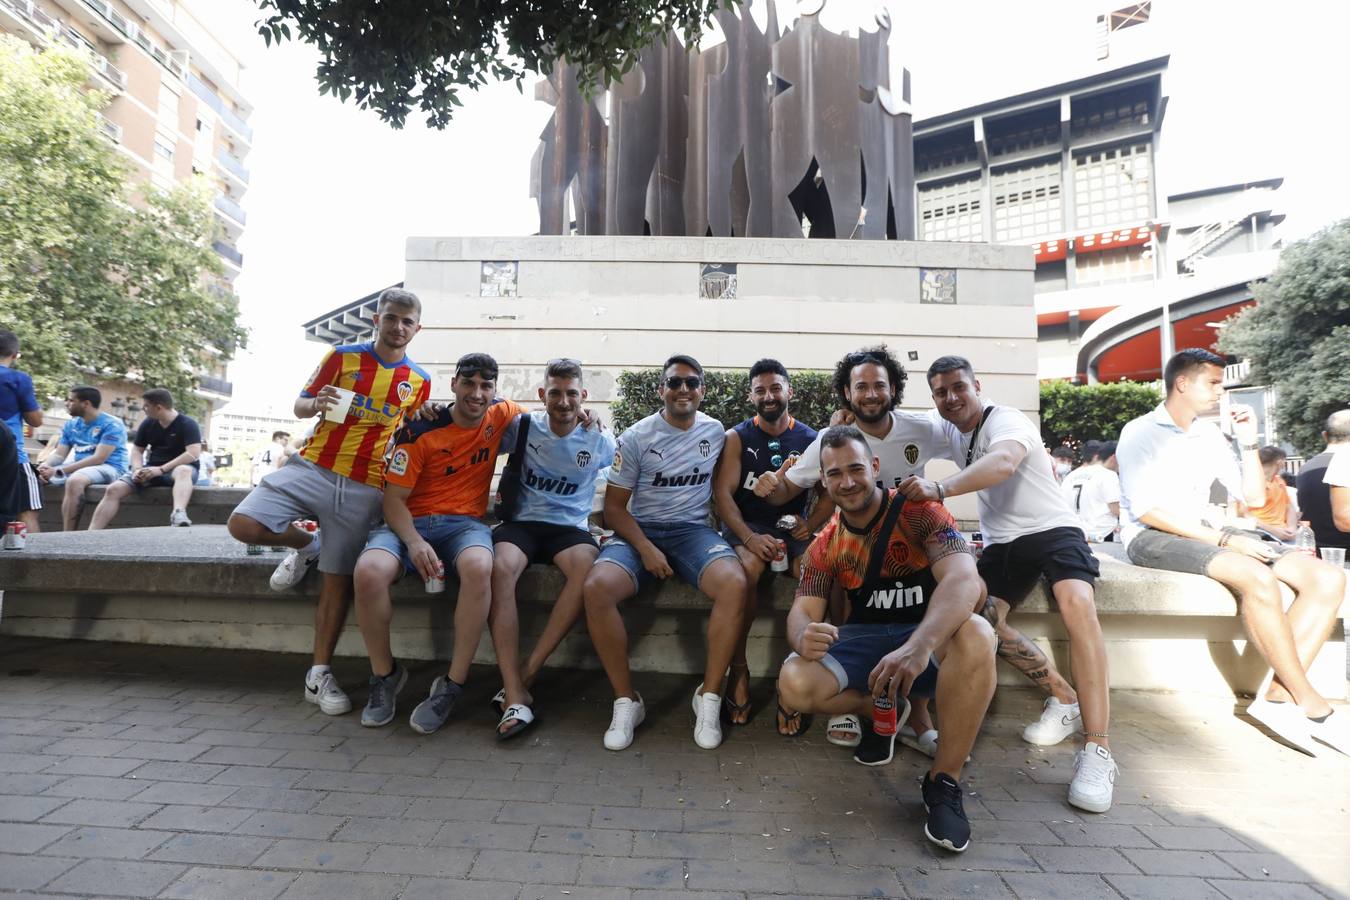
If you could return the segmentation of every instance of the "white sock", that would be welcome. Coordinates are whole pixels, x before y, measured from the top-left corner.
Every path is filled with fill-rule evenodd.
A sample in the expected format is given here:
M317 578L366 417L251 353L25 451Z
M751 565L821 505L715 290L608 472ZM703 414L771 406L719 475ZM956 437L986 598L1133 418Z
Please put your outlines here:
M313 665L309 670L306 677L307 683L317 681L322 675L331 673L331 667L328 665Z
M298 551L301 556L307 559L310 559L318 556L320 549L320 543L321 539L318 533L315 533L311 543L302 548Z

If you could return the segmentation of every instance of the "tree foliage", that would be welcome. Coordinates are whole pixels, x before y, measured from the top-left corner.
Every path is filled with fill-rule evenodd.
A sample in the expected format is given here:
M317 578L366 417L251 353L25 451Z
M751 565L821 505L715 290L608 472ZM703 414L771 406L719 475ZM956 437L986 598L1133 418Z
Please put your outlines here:
M149 386L168 388L190 408L195 404L193 374L229 356L243 340L235 296L211 282L222 266L211 245L217 235L208 186L198 182L166 192L149 188L138 194L124 161L100 133L98 115L107 95L85 90L87 64L79 55L56 48L38 53L13 38L0 36L0 327L18 332L23 345L22 367L33 376L40 397L62 396L71 383L133 376Z
M522 83L528 72L549 73L556 60L565 59L578 67L578 83L590 86L618 78L633 66L641 49L675 30L694 42L717 9L740 0L474 0L383 0L379 3L337 2L330 0L256 0L263 14L256 25L267 44L296 37L316 47L323 56L316 74L321 93L332 93L345 102L354 97L359 108L374 110L383 120L400 129L414 107L426 115L427 125L440 129L451 121L463 87L475 90L490 79Z
M705 370L706 391L700 410L730 428L756 413L748 399L749 373L743 369L734 371ZM610 406L614 429L619 432L663 407L657 391L663 371L658 368L622 372L617 379L618 397ZM828 426L831 414L840 406L831 386L832 372L814 371L791 372L790 381L794 394L790 407L791 414L804 423L818 429Z
M1252 286L1256 304L1231 317L1220 338L1220 350L1250 361L1252 383L1274 385L1277 393L1276 419L1280 435L1307 456L1322 450L1321 432L1326 417L1335 410L1350 407L1350 219L1346 219L1284 249L1277 269L1268 280Z
M1158 385L1122 382L1077 386L1061 381L1041 383L1040 393L1041 431L1044 444L1052 448L1067 444L1077 450L1086 440L1117 440L1125 424L1155 408L1162 398Z

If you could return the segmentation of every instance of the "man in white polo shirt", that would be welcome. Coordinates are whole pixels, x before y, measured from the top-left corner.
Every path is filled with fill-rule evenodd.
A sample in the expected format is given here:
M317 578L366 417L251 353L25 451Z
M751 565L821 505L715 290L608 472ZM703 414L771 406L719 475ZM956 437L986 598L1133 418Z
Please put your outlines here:
M1199 416L1212 413L1222 394L1224 358L1201 348L1178 352L1165 366L1166 399L1155 410L1126 424L1117 449L1122 486L1123 538L1130 561L1139 566L1203 575L1219 581L1239 596L1239 610L1249 638L1273 670L1247 712L1293 746L1311 755L1328 746L1350 755L1350 713L1336 713L1308 681L1307 668L1329 636L1345 591L1345 572L1284 545L1263 541L1257 532L1224 525L1222 513L1210 508L1212 485L1217 479L1230 495L1255 506L1264 501L1265 488L1254 414L1245 407L1233 406L1230 425L1242 451L1240 467L1228 439L1211 423L1196 422ZM1297 599L1286 613L1279 586L1282 581L1294 590Z
M1057 743L1081 730L1086 742L1077 756L1068 796L1070 804L1093 813L1109 810L1118 769L1108 744L1109 706L1108 666L1102 633L1096 616L1094 586L1099 570L1075 514L1061 493L1038 429L1019 409L989 404L982 396L968 359L944 355L930 366L927 376L936 409L932 424L942 443L936 454L953 459L961 471L940 483L913 476L899 487L908 499L944 501L947 497L977 492L979 518L986 545L977 567L987 586L1002 657L1049 693L1041 718L1023 730L1023 739L1042 746ZM1063 678L1035 644L1007 623L1007 616L1042 578L1049 584L1069 638L1077 691Z

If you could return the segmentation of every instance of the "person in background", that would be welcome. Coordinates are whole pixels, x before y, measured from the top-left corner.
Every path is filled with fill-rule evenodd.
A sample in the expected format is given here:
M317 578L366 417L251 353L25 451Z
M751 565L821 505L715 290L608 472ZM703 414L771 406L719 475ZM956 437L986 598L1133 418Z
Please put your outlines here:
M1284 542L1289 542L1294 539L1298 526L1297 507L1291 503L1285 482L1280 473L1284 466L1287 456L1283 450L1275 446L1266 446L1261 448L1258 454L1265 482L1265 501L1262 505L1250 508L1250 513L1264 529Z
M1119 512L1120 486L1116 458L1116 441L1103 442L1089 441L1083 447L1085 463L1066 477L1060 484L1060 489L1078 516L1084 532L1090 541L1113 541L1119 530Z
M191 527L187 510L196 480L202 444L199 426L194 419L175 410L173 395L166 389L150 389L143 394L142 403L145 415L136 432L131 453L132 470L110 485L93 513L90 530L105 529L116 516L123 498L149 487L169 487L172 491L172 509L169 519L170 526Z
M20 340L13 331L0 331L0 422L8 426L15 438L17 460L15 497L19 520L25 524L29 532L39 532L38 513L42 508L40 483L29 463L29 459L24 444L24 424L36 429L43 424L43 414L36 398L31 377L13 366L20 357Z
M1075 461L1075 455L1072 449L1066 446L1058 446L1051 451L1052 463L1056 481L1061 482L1074 471Z
M1298 502L1302 519L1310 523L1318 547L1350 548L1350 489L1343 486L1339 492L1333 491L1333 486L1327 477L1332 462L1342 457L1350 458L1350 408L1331 413L1326 421L1323 435L1326 445L1323 452L1306 461L1300 470L1297 478ZM1338 517L1334 510L1333 493L1338 493L1342 510Z
M103 397L97 388L78 384L70 389L66 404L69 420L65 423L55 449L38 469L38 476L45 483L65 483L62 505L63 528L67 531L76 530L82 508L85 489L92 484L112 484L126 472L129 458L126 427L120 418L99 411Z
M207 442L203 441L201 455L199 459L199 471L196 483L196 487L209 487L214 485L214 474L217 467L213 455Z
M271 443L252 456L252 485L256 487L265 475L280 468L282 464L292 453L287 452L289 448L290 434L282 430L274 431L271 437Z

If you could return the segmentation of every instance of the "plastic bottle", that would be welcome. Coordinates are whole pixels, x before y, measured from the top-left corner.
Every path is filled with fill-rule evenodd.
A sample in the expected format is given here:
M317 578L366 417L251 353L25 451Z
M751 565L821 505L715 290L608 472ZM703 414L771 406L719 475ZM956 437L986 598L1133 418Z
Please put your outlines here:
M1298 551L1305 553L1311 556L1316 556L1316 546L1315 537L1308 520L1300 521L1295 537L1295 546Z

